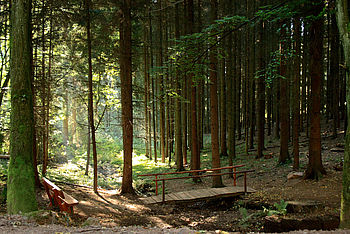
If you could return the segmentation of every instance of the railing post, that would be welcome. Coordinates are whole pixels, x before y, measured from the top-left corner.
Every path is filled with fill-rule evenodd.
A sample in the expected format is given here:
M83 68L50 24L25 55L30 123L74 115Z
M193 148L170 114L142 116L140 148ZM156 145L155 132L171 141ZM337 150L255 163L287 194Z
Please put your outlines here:
M247 172L245 172L244 175L244 193L247 193Z
M234 186L236 186L236 168L232 168L234 169Z
M158 194L158 179L157 181L158 178L156 174L155 176L155 183L156 189L155 192L157 196Z
M165 200L165 181L166 180L162 179L162 201L164 204Z

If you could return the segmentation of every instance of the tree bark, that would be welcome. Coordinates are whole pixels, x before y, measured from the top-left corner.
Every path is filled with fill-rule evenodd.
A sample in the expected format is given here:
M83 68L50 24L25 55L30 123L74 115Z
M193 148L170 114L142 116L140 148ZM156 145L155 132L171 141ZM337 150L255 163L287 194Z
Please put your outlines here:
M281 34L281 40L282 38L281 46L281 50L282 58L281 56L280 75L285 78L280 78L280 103L279 107L280 111L280 123L281 127L280 132L280 147L279 164L285 164L289 158L288 144L289 138L289 109L286 92L287 94L287 91L288 81L286 77L286 69L287 69L285 56L284 55L286 47L286 42L284 41L285 33L285 27L284 29L282 25Z
M300 30L300 18L296 18L293 23L295 28L294 31L294 39L295 37L294 45L294 49L296 54L294 60L294 64L293 85L293 118L292 116L293 122L293 159L294 157L293 164L293 169L295 170L299 169L299 140L300 118L300 45L301 47L300 38L301 33Z
M199 149L198 132L197 125L198 127L197 118L197 88L194 75L192 72L189 76L189 77L191 84L191 139L191 170L199 170L200 168L200 154ZM191 35L194 31L194 17L193 6L194 8L193 0L187 0L185 1L187 8L186 6L187 12L187 33ZM197 182L199 178L194 178L194 181Z
M322 174L327 174L322 164L321 149L321 135L320 114L321 96L322 68L323 37L323 17L320 17L319 15L323 8L323 4L321 0L317 5L313 5L314 12L313 14L316 18L311 22L310 31L310 46L311 62L310 66L311 80L311 101L310 124L309 152L309 162L305 174L305 178L312 179L319 179Z
M258 74L260 75L258 78L257 83L257 107L256 105L257 111L257 130L258 134L257 143L257 153L256 158L263 158L264 142L265 112L265 76L262 74ZM261 71L263 70L265 65L264 62L264 45L263 41L264 35L264 22L261 22L257 25L258 29L257 37L258 45L258 66L257 70ZM262 1L260 0L259 2L262 7Z
M94 179L93 188L95 193L97 194L98 192L98 185L97 178L98 180L97 169L97 152L96 143L95 130L94 117L93 96L93 83L92 62L91 41L90 17L90 0L85 0L86 13L86 17L87 21L86 24L87 36L88 58L88 81L89 95L88 104L89 122L91 134L92 151L93 155L94 169Z
M160 108L160 139L161 159L162 163L165 163L166 154L165 141L166 141L165 137L166 133L165 124L165 106L164 102L165 98L164 87L163 64L163 17L162 10L159 11L158 24L159 41L158 48L158 66L160 69L158 78L160 94L160 98L159 102ZM158 0L158 5L159 9L162 9L162 0Z
M151 79L152 93L152 120L153 134L154 154L154 160L156 163L158 159L157 152L157 135L156 122L156 118L155 103L156 105L155 92L156 92L154 83L154 78L152 75ZM149 11L149 34L150 54L150 69L152 70L154 66L153 59L153 48L152 25L152 21L151 14Z
M219 140L218 132L219 130L218 111L218 99L217 88L218 84L217 77L217 51L216 53L217 48L213 47L209 52L210 66L210 102L211 134L212 156L212 168L220 168ZM211 20L212 24L217 18L217 4L218 6L217 0L211 0L210 2L211 6L210 10ZM222 187L223 185L221 176L213 176L212 187Z
M135 192L132 186L133 179L132 178L132 162L133 140L133 120L132 97L132 43L131 45L132 39L131 8L132 0L123 0L122 9L121 7L122 12L120 24L120 66L121 88L122 117L123 135L123 157L124 161L123 168L123 177L122 182L121 193L135 193Z
M143 49L144 56L143 54L144 70L144 92L145 90L144 99L144 105L145 125L145 147L146 149L145 156L151 159L151 154L150 143L149 143L151 140L149 136L150 136L149 122L149 109L148 105L149 101L149 61L148 44L146 43L148 39L147 35L148 31L146 24L144 24L143 29L143 37L144 42Z
M238 56L235 52L237 51L237 36L236 32L234 35L230 34L225 44L227 53L227 101L228 133L228 145L229 165L232 166L233 164L233 160L236 156L235 145L236 144L235 140L235 133L236 117L237 117L236 113L237 107L236 98L237 90L236 83L237 79L235 67L236 65L236 61ZM232 4L231 0L226 0L226 9L228 10L232 9ZM231 12L227 12L228 15ZM233 40L234 37L236 40Z
M11 115L10 126L11 130L10 135L10 159L8 171L7 192L7 212L10 214L24 213L37 210L37 205L35 187L35 180L33 166L33 141L34 121L32 83L32 67L31 63L32 59L31 34L31 0L12 0L11 14L17 17L11 17L11 50L10 61L11 93Z
M220 59L221 66L220 68L221 72L219 72L220 76L220 80L219 84L220 88L220 108L219 106L220 112L220 155L223 156L228 156L227 149L227 105L226 84L227 86L225 70L226 70L226 60L224 57ZM220 50L224 51L225 49L225 41L227 40L223 40L223 43L221 43Z
M330 92L331 98L331 109L333 121L332 120L333 130L333 137L336 138L337 136L337 130L340 116L339 115L339 59L339 52L340 44L339 31L337 27L336 16L332 13L331 18L330 49L331 47L330 56L330 76L327 78L330 80L331 88ZM333 7L335 7L335 0L331 1Z
M175 149L176 167L177 171L182 171L184 170L183 163L182 142L182 127L181 123L182 115L180 96L181 90L181 84L179 71L177 67L176 68L176 92L178 96L176 97L175 104ZM176 4L175 9L175 38L178 39L180 38L179 17L179 13L178 4Z
M91 154L91 137L90 126L88 126L87 145L87 157L85 171L85 175L88 175L89 173L89 169Z
M343 169L343 181L341 203L340 224L340 228L344 228L349 229L350 227L350 125L348 125L346 130L345 147ZM349 5L348 1L340 0L336 0L336 15L339 32L343 47L345 61L347 66L346 73L346 87L348 91L350 87L350 78L349 74L350 68L350 37L348 28L349 22ZM347 105L347 118L350 118L350 105ZM346 97L347 103L350 103L350 93L348 92Z

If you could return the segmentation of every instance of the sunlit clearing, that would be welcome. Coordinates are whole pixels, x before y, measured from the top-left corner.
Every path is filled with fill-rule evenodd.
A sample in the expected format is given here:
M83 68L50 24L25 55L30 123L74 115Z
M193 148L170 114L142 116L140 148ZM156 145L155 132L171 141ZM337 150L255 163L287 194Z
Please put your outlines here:
M78 166L77 164L73 164L69 159L68 163L63 164L57 168L59 169L57 170L72 171L79 171L81 170Z

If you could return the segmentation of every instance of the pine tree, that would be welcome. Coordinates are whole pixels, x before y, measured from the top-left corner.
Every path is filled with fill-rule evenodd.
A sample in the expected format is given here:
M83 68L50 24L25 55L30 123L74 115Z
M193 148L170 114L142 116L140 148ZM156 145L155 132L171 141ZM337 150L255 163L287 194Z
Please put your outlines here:
M31 0L12 0L11 15L17 17L11 17L11 53L10 57L11 97L11 119L10 154L11 156L8 171L7 194L7 212L10 214L22 213L33 211L37 209L37 204L35 190L35 182L33 166L33 147L34 125L32 82L32 69L31 62L32 58L31 41Z

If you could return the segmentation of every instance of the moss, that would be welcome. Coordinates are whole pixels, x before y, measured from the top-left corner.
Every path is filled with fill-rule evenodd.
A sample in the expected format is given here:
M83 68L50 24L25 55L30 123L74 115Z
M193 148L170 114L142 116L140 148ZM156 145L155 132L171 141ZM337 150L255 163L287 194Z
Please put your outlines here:
M36 210L38 211L34 211L26 213L23 215L29 218L35 218L33 219L44 218L49 218L51 215L51 211L47 210Z
M343 186L341 200L341 206L340 223L340 227L343 228L350 228L350 176L350 137L349 133L350 131L348 126L347 135L346 133L345 147L343 171Z
M8 213L13 214L30 212L36 210L37 210L37 203L36 198L35 187L34 174L32 165L25 162L24 160L19 159L17 160L11 160L8 173L7 196L7 209Z

